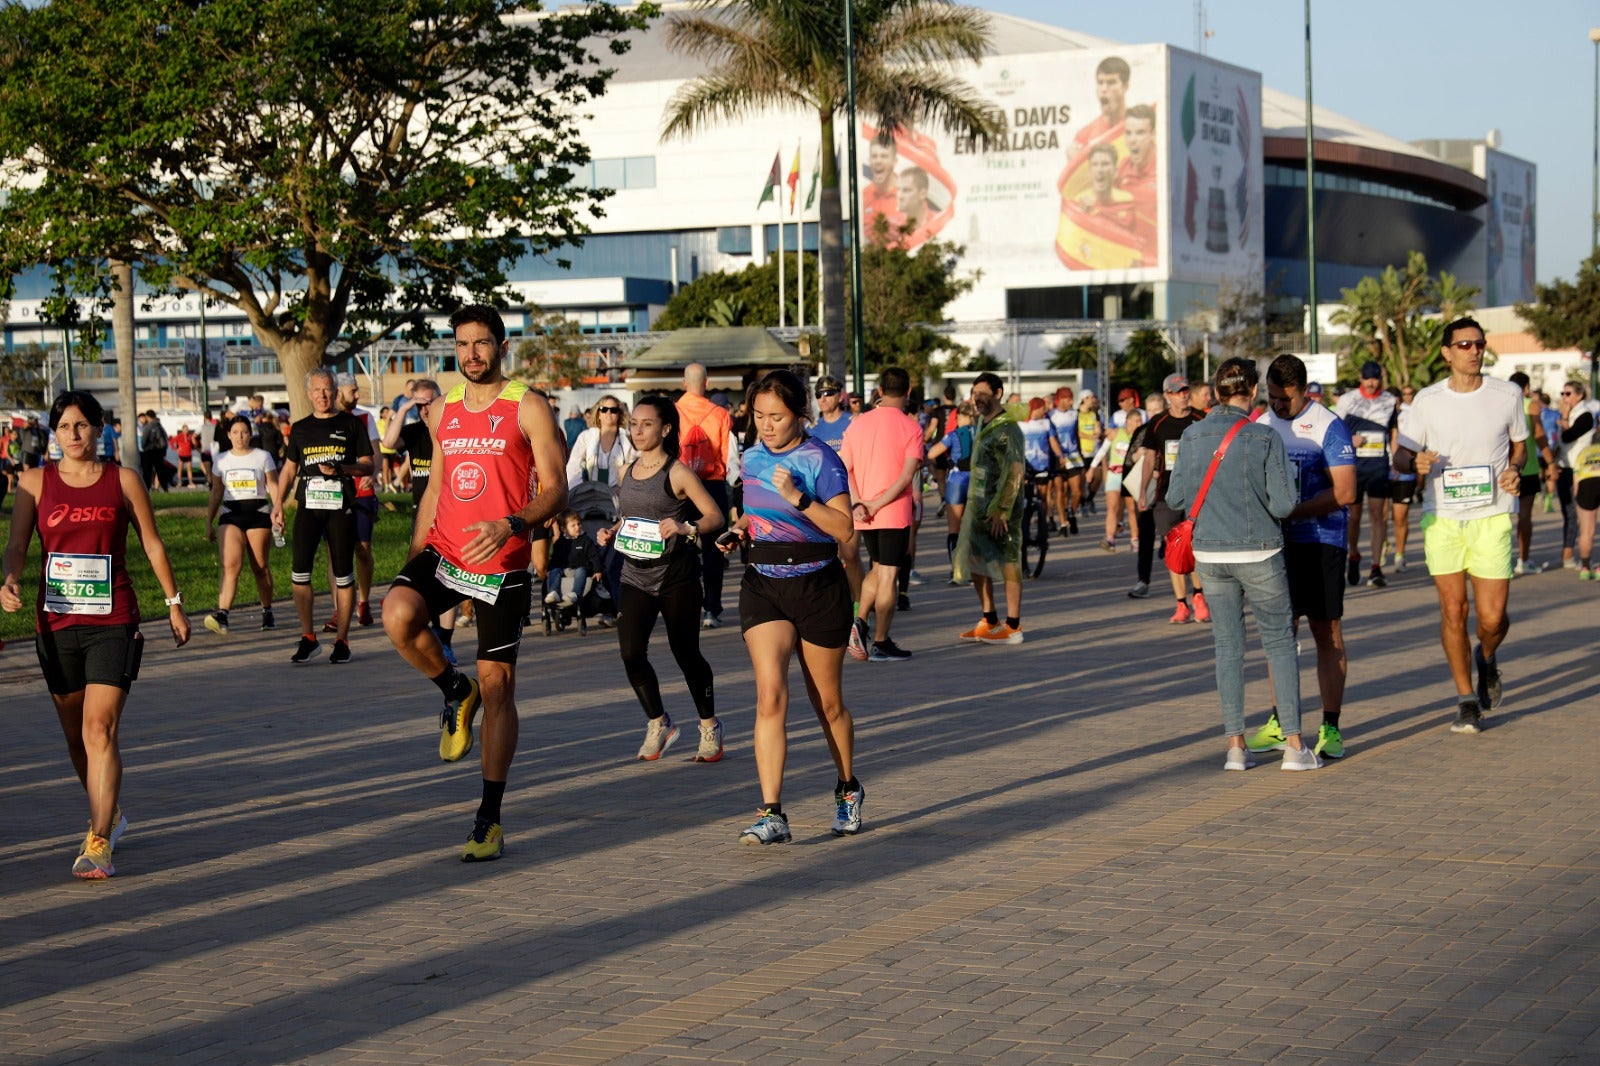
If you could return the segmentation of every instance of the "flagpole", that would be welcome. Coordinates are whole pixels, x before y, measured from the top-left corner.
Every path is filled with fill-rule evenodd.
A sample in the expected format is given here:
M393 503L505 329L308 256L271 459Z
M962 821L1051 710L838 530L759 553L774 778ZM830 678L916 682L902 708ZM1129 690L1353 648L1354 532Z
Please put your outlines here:
M778 224L778 240L777 244L779 297L778 302L778 324L781 329L786 325L786 295L784 249L784 224L782 198L782 192L780 188L775 198L777 202Z
M802 331L805 326L805 302L804 239L805 209L798 199L798 184L791 197L791 209L798 209L797 240L797 325ZM797 146L797 157L803 158L803 138Z

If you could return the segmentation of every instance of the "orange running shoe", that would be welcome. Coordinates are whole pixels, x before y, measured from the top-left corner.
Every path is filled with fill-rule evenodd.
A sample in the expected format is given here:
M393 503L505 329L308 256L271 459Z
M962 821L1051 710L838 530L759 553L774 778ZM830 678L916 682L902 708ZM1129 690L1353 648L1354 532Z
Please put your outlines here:
M985 639L991 628L985 619L981 618L973 629L964 632L960 634L960 639L964 641L970 641L977 642Z
M1188 605L1183 601L1178 601L1174 612L1169 621L1172 624L1183 624L1193 621L1193 616Z
M995 627L991 627L979 638L982 642L992 644L1021 644L1024 638L1020 628L1013 629L1003 622Z

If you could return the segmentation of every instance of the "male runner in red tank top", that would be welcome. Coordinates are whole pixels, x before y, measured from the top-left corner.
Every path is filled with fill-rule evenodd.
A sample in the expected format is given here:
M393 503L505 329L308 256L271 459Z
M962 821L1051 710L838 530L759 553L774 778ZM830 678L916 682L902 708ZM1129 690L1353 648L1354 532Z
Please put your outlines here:
M567 497L563 440L544 394L503 376L502 363L507 351L504 322L493 308L472 304L451 315L458 366L466 379L430 408L427 418L434 454L432 475L418 506L410 557L385 598L382 614L384 629L404 659L436 684L444 696L439 749L441 759L456 762L472 749L472 720L481 702L484 718L481 730L482 799L462 861L498 859L503 851L500 806L519 735L513 673L531 593L529 531L563 510ZM477 681L448 665L429 618L467 598L476 601L478 622Z

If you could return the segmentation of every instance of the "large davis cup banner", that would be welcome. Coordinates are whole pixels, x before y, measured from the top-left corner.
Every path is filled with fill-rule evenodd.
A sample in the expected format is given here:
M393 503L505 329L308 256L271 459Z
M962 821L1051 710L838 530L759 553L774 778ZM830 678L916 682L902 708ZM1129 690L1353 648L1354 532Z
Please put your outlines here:
M1536 277L1536 237L1535 226L1536 170L1533 164L1484 146L1475 149L1484 157L1478 167L1488 186L1486 230L1488 247L1486 296L1488 307L1533 300Z
M1175 49L1170 54L1171 235L1169 276L1175 279L1203 282L1260 273L1263 253L1263 175L1261 145L1260 75Z
M954 138L932 129L904 128L888 138L868 118L860 124L861 215L864 240L912 251L933 238L966 246L964 266L981 270L987 283L1018 288L1161 281L1178 273L1191 280L1206 280L1237 273L1252 259L1260 269L1262 208L1259 76L1160 45L1141 45L992 58L965 75L1003 122L1003 133L987 142ZM1184 222L1185 166L1197 169L1196 194L1202 198L1196 241L1189 240ZM1228 216L1226 240L1206 232L1208 210ZM1180 111L1187 82L1175 82L1174 70L1199 83L1188 112ZM1211 95L1227 88L1226 114ZM1175 126L1185 113L1191 124L1188 138ZM1220 201L1210 191L1219 181L1229 185Z

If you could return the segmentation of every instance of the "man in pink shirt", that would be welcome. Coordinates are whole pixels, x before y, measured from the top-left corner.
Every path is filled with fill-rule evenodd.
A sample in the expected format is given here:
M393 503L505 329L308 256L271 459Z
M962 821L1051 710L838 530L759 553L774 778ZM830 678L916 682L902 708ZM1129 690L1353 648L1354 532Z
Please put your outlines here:
M923 460L923 434L918 422L904 411L910 387L909 374L900 367L887 367L879 376L880 400L875 408L852 417L839 453L849 475L855 526L867 548L872 567L863 579L857 616L847 645L851 656L859 661L889 662L909 660L911 653L897 647L888 636L896 602L898 569L908 563L913 522L912 483ZM875 638L869 642L866 618L876 609Z

